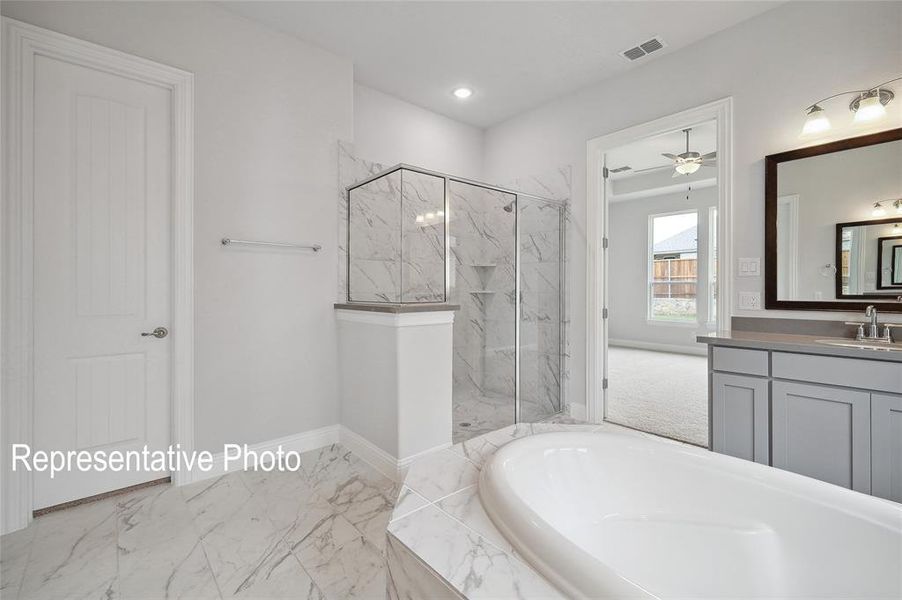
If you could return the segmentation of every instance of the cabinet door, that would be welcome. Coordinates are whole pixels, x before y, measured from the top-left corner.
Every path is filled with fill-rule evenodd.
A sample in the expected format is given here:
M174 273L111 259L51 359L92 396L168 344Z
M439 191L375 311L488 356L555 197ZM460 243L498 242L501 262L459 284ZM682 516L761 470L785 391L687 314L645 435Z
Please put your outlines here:
M902 503L902 396L893 396L874 393L871 397L872 447L872 491L873 495Z
M712 423L713 451L765 464L769 463L769 449L768 380L756 377L718 373L714 373L712 384Z
M775 381L772 385L772 438L773 466L870 494L870 394L866 392L808 384Z

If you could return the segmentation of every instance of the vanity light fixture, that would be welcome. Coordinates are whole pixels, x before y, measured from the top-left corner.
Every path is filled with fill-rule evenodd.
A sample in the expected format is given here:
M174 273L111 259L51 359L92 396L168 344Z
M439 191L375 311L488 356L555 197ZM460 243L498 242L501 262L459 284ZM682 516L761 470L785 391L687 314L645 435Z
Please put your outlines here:
M902 199L898 199L893 202L893 205L897 213L902 214Z
M823 108L815 104L807 109L807 118L802 131L802 135L809 135L822 132L830 129L830 123Z
M886 211L881 202L875 202L873 206L872 216L877 217L881 217L886 215Z
M462 100L467 99L472 96L473 92L471 88L465 87L458 87L453 91L453 95L457 98Z
M848 108L854 115L853 122L857 124L865 123L879 119L886 115L886 105L893 100L894 94L891 90L884 88L888 84L902 79L902 75L864 90L851 90L832 95L822 99L808 106L805 110L806 120L801 133L803 137L823 132L829 130L831 125L821 104L825 102L841 96L855 95Z

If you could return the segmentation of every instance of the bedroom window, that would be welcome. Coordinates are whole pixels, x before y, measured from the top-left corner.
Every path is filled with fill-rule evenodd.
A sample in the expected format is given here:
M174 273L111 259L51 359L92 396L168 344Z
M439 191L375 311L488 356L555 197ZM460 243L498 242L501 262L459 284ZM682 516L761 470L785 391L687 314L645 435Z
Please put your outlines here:
M649 215L648 290L648 321L668 323L697 323L698 261L698 212L694 211L654 215Z

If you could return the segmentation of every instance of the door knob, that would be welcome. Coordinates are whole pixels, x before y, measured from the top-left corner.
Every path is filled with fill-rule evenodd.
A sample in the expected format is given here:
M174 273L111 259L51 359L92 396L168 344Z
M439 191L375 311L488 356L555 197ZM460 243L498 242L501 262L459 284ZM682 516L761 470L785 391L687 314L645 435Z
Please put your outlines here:
M142 332L140 335L144 337L152 336L159 339L165 338L169 334L168 330L164 327L157 327L151 332Z

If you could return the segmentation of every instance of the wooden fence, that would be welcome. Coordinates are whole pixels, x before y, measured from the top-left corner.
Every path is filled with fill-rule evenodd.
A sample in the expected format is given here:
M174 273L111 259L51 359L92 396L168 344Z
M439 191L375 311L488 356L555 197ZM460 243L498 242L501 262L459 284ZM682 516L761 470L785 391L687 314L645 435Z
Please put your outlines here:
M695 257L691 259L661 259L653 261L653 280L652 284L653 298L695 298L697 294L698 261Z

